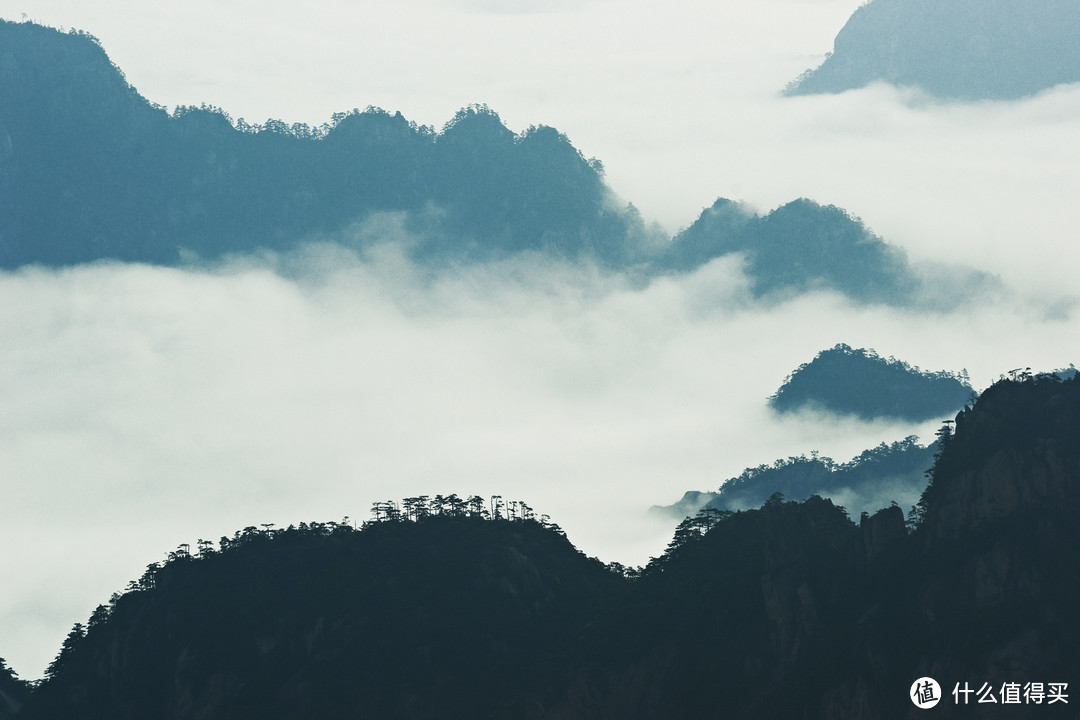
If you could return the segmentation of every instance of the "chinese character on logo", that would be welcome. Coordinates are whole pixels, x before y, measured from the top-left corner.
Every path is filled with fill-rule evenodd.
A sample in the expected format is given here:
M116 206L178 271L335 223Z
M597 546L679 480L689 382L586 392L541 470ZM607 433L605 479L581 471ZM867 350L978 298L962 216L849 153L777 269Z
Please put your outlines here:
M928 709L937 705L941 698L941 691L940 686L933 678L923 677L915 681L911 687L910 695L913 703L921 709Z

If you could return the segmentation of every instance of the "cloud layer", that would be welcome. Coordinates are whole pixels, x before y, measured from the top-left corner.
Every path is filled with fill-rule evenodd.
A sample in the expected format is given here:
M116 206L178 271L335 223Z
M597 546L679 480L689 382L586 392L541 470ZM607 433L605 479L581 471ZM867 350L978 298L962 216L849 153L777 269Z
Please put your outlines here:
M468 102L487 102L515 132L539 122L560 128L585 155L602 159L614 190L672 231L688 225L719 195L746 201L762 213L800 196L849 209L886 240L905 247L914 259L971 262L1013 284L1067 291L1080 246L1066 240L1080 221L1078 128L1080 85L1064 86L1023 102L943 103L882 85L829 97L780 98L783 84L820 60L859 0L741 0L720 4L689 0L661 4L604 0L545 3L546 13L521 0L427 0L408 12L391 2L326 2L298 14L293 4L271 0L254 12L249 0L162 5L113 0L90 4L61 0L24 0L2 14L93 31L134 85L150 99L165 105L212 103L254 123L270 117L321 124L337 111L373 104L403 112L410 120L440 126Z
M215 538L247 525L365 517L372 500L454 491L520 497L561 524L584 552L634 565L661 551L672 529L643 516L649 505L673 503L687 489L712 489L744 468L813 449L843 460L871 446L935 428L851 423L807 416L777 419L763 403L791 370L837 342L872 348L930 370L967 368L979 388L1013 367L1056 368L1080 358L1078 318L1064 296L1074 292L1080 245L1071 240L1080 220L1079 87L1063 87L1022 103L941 104L881 85L834 97L778 98L783 84L817 62L859 0L739 0L735 3L563 1L544 14L533 1L430 0L403 12L401 3L333 1L297 13L294 2L235 0L183 4L25 0L2 14L90 30L145 97L164 105L214 103L254 123L269 117L320 124L336 111L376 104L438 127L469 102L488 102L516 132L536 122L557 126L587 155L602 159L613 189L672 230L687 225L719 195L746 201L762 212L800 196L845 207L913 259L970 264L1001 276L1017 292L1011 298L936 314L853 308L835 296L817 295L767 307L747 305L737 261L717 261L684 278L658 280L645 288L587 267L567 267L536 259L432 273L402 261L395 218L381 218L360 229L388 242L364 258L325 245L285 258L238 259L222 267L181 270L104 264L59 271L32 269L0 276L0 543L0 652L25 677L39 676L71 625L179 543Z
M0 617L7 659L26 676L36 676L53 655L67 629L177 544L215 538L248 525L366 517L372 501L425 493L496 494L523 499L561 524L584 552L635 565L662 551L672 528L645 516L649 505L673 503L686 489L713 489L745 467L814 449L840 459L915 431L928 438L935 427L861 423L810 416L779 418L766 410L765 399L795 366L839 341L878 349L929 369L969 369L977 386L1016 366L1059 367L1080 355L1078 322L1072 315L1045 317L1021 302L939 316L854 308L836 296L818 295L769 307L749 305L737 262L716 261L688 277L661 279L645 287L597 271L536 258L434 272L405 262L390 223L379 217L371 224L389 239L364 258L333 244L313 245L288 257L239 258L219 267L182 270L108 263L52 272L34 268L0 276L0 466L5 467L0 527L3 554Z

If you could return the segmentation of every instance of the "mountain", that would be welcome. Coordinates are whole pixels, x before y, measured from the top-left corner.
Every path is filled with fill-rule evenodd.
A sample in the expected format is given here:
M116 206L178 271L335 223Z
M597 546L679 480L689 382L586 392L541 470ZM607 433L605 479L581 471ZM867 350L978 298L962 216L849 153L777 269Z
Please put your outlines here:
M861 220L835 205L822 205L805 197L795 200L761 215L740 203L720 197L690 226L676 235L667 245L647 257L649 270L658 274L688 272L720 257L740 257L754 298L781 299L816 290L836 291L859 303L906 307L947 308L976 296L1001 291L1001 282L995 277L972 269L927 263L913 266L902 249L891 245L872 232Z
M811 362L800 365L768 400L771 407L781 413L793 412L805 408L814 408L839 414L852 415L867 420L887 418L917 422L951 414L963 407L975 393L964 372L958 374L944 371L928 372L893 358L885 359L872 350L856 349L842 343L817 354Z
M828 457L819 455L792 457L744 470L739 476L724 481L716 492L687 491L676 504L651 508L651 512L679 519L707 508L723 511L737 511L761 506L776 492L791 500L804 500L814 495L831 499L854 515L875 511L893 502L907 508L916 501L927 485L926 471L932 466L937 445L921 446L914 435L903 440L869 449L845 463L838 463Z
M694 717L922 718L910 695L915 679L929 676L939 681L943 696L934 717L1076 717L1068 697L1080 669L1076 648L1080 619L1072 610L1080 588L1080 532L1074 520L1080 507L1080 382L1043 375L998 382L956 417L954 432L945 432L927 487L906 531L902 510L894 506L863 518L857 527L828 501L815 498L796 504L773 496L761 509L732 513L710 509L681 523L667 552L644 571L641 610L609 630L608 639L635 632L638 651L613 650L608 663L621 656L627 678L640 661L664 681L639 690L639 696L657 701L653 711L640 717ZM980 690L996 699L994 706L977 703ZM625 687L611 683L611 702ZM1060 701L1048 705L1051 684Z
M841 92L880 81L900 86L916 86L935 96L964 100L1023 98L1062 83L1080 82L1080 46L1075 42L1080 33L1080 6L1070 0L872 0L856 10L835 38L834 50L819 67L803 74L784 91L789 95Z
M603 181L599 162L586 160L560 132L548 127L533 127L516 136L485 105L463 108L440 133L379 109L341 113L321 129L270 121L260 127L232 121L223 111L210 107L180 107L172 115L139 95L93 37L83 32L66 33L28 23L0 22L0 266L9 268L31 263L63 265L103 259L173 264L185 257L213 258L258 248L286 250L300 242L338 234L363 243L363 235L348 230L374 213L394 213L404 218L417 259L464 259L494 257L524 250L553 250L568 257L591 257L603 263L629 263L647 234L636 211L619 208Z
M665 253L654 261L659 270L688 271L715 258L739 252L745 256L745 271L752 283L752 292L757 297L795 294L820 289L839 291L860 302L903 305L914 299L919 283L902 250L888 245L864 226L861 221L836 206L823 206L805 198L793 201L761 216L728 199L720 198L689 227L674 237Z
M592 719L685 717L879 719L922 717L910 694L916 678L934 677L942 695L934 717L1076 717L1069 696L1080 670L1080 618L1074 610L1080 591L1080 459L1080 381L1047 374L1000 380L944 429L928 486L906 524L900 507L888 507L855 523L831 501L814 496L800 503L773 496L760 508L736 512L709 509L680 523L666 552L639 572L601 564L576 552L557 528L525 511L487 513L480 498L376 504L376 520L355 531L347 522L244 530L214 546L201 540L196 554L183 546L74 630L18 718L427 718L442 717ZM994 707L977 702L993 695Z
M911 539L909 558L919 565L890 606L908 614L905 627L916 632L908 649L894 652L894 657L910 656L917 674L993 683L1001 690L1006 682L1068 682L1079 675L1080 660L1073 650L1080 635L1080 622L1068 606L1080 591L1080 538L1075 519L1080 508L1080 445L1075 441L1080 424L1080 382L1039 374L1026 379L1001 381L985 391L976 404L957 415L954 434L944 434L941 452L931 474L931 482L919 505L918 530ZM1016 716L1040 717L1039 709L1030 705Z
M281 530L248 528L215 548L204 542L196 556L180 547L164 567L153 566L126 594L99 608L85 628L76 626L21 718L180 718L529 717L558 698L567 686L573 635L622 597L627 580L577 552L560 532L536 520L489 520L460 507L445 514L372 523L358 532L346 523L314 524Z
M0 720L7 720L16 717L18 713L30 692L30 688L28 684L20 680L12 670L8 668L4 659L0 657Z
M691 271L717 257L742 254L755 296L782 297L819 289L836 290L859 302L895 305L947 304L997 285L985 274L946 272L948 282L924 283L900 250L885 243L845 210L800 198L760 217L732 201L720 199L691 226L669 242L656 227L646 227L634 206L621 204L604 182L601 162L587 159L556 129L537 125L515 135L486 105L464 107L439 132L378 108L339 113L319 128L273 120L254 126L213 106L179 107L170 113L139 95L92 35L0 20L0 269L35 264L59 266L106 260L174 265L261 251L288 252L308 242L335 242L362 251L392 235L416 262L440 264L493 260L518 253L542 253L573 261L586 260L639 277ZM956 291L950 299L936 296L944 284Z
M588 697L604 710L590 714L588 704L579 700L565 717L708 718L766 718L823 717L812 710L815 699L843 673L849 631L845 618L858 607L858 594L848 592L859 529L831 502L815 497L801 504L773 500L763 508L736 513L715 513L698 526L682 523L665 555L650 564L636 585L638 605L593 627L586 641L591 661L610 670L607 678L597 673Z

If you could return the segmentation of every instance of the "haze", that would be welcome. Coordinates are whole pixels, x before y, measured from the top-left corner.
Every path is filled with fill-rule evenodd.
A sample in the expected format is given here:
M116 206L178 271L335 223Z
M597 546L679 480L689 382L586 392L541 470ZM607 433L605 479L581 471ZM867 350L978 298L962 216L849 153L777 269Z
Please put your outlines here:
M1052 369L1077 361L1080 334L1072 300L1077 255L1080 88L1066 85L1024 102L937 104L909 90L876 87L832 97L778 98L782 85L818 61L858 1L685 3L435 0L414 4L328 2L300 12L282 2L79 3L24 1L1 15L91 31L144 97L164 105L212 103L256 123L269 117L320 124L336 111L374 104L438 127L469 102L487 102L514 131L542 123L562 129L585 155L601 158L615 192L673 232L722 194L766 210L801 195L846 208L914 258L963 263L1000 275L1012 293L994 303L937 314L858 308L827 294L759 307L744 298L737 262L716 262L685 278L638 287L623 278L533 258L430 275L401 260L399 218L379 215L355 230L385 239L379 251L360 258L316 238L305 252L182 270L107 263L58 271L30 268L0 276L0 455L5 501L1 507L0 651L23 677L39 677L70 626L178 544L217 538L248 525L365 517L372 501L424 493L503 494L550 514L585 553L636 565L661 552L673 528L644 517L649 504L674 502L686 489L712 489L745 467L816 449L841 461L872 445L937 428L772 417L763 403L792 369L835 342L873 348L930 370L967 368L980 389L1011 368Z

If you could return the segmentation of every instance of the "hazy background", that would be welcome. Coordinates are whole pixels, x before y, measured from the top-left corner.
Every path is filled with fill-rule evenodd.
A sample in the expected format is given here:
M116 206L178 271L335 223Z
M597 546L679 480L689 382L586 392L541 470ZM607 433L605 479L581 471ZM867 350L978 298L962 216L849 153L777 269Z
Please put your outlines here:
M0 16L88 30L147 99L165 105L211 103L253 123L273 118L321 124L334 112L374 104L437 128L469 102L487 102L515 132L537 122L558 127L585 155L601 158L615 191L673 232L722 194L766 210L801 195L847 208L914 258L964 262L1000 275L1014 292L994 304L939 314L856 308L831 295L811 296L781 305L755 306L744 299L737 262L715 262L691 276L640 287L594 270L531 259L427 275L401 260L399 218L379 215L355 230L386 240L365 258L322 244L285 257L244 258L200 271L106 264L55 271L31 268L0 275L0 652L23 677L39 677L69 628L179 543L216 538L248 525L366 517L372 501L425 493L502 494L550 515L586 553L635 565L662 551L672 527L644 518L648 505L674 502L685 489L711 489L748 466L815 449L844 461L868 446L937 428L773 417L763 403L791 370L837 342L870 347L930 370L967 368L980 389L1011 368L1052 369L1080 358L1080 322L1072 304L1080 222L1080 88L1070 85L1018 103L943 104L893 88L875 87L838 96L780 99L776 92L819 60L857 1L622 2L325 2L311 8L283 2L79 3L71 1L10 3Z

